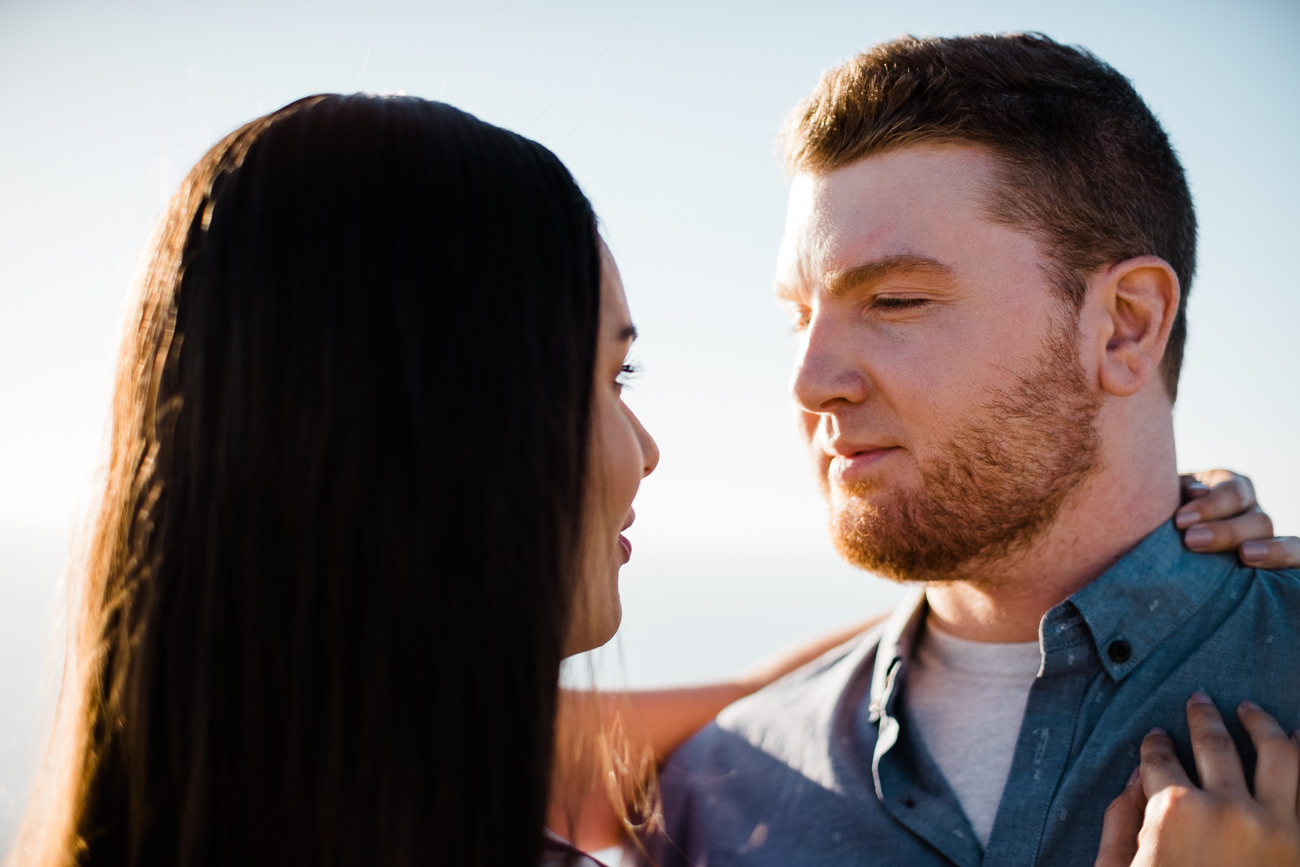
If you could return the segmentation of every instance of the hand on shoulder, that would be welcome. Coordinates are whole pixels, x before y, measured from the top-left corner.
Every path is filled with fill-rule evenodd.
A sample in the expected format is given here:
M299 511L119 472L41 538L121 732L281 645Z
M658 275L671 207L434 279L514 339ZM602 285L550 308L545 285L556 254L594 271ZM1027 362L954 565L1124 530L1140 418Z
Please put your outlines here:
M1198 692L1188 701L1187 714L1200 787L1193 784L1177 758L1172 740L1163 731L1154 730L1142 741L1141 764L1124 791L1107 810L1096 867L1207 867L1232 864L1253 867L1297 867L1300 863L1300 731L1288 737L1273 717L1252 702L1243 702L1237 712L1258 753L1253 792L1247 787L1240 758L1221 716L1207 695Z
M1226 470L1218 469L1180 476L1183 504L1175 514L1175 524L1184 534L1184 542L1190 550L1208 553L1236 550L1243 563L1253 567L1274 570L1300 568L1300 537L1275 537L1271 518L1259 506L1250 478Z

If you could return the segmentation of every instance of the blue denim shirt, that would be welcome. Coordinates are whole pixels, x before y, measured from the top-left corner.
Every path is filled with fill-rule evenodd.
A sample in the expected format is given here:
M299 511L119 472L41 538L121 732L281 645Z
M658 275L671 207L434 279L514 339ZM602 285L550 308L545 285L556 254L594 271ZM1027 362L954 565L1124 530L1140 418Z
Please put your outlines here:
M901 691L906 688L909 655L926 609L920 590L882 626L732 707L673 754L661 775L668 838L650 841L651 856L661 865L963 865L1093 865L1105 810L1139 762L1139 742L1153 725L1171 732L1187 767L1192 767L1184 705L1192 692L1202 688L1216 700L1252 774L1255 754L1233 711L1241 700L1252 697L1277 717L1287 732L1300 726L1300 573L1258 571L1239 565L1233 556L1187 553L1171 523L1154 531L1105 574L1048 612L1040 622L1041 668L1029 695L1011 769L986 851L982 850L954 795L902 712Z

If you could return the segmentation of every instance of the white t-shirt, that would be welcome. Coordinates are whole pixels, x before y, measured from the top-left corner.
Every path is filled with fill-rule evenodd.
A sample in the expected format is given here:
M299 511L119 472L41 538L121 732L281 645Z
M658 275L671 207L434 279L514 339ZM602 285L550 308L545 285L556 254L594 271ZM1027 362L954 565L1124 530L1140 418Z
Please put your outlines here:
M1042 663L1039 642L1003 644L977 642L958 638L939 629L928 617L906 677L902 698L907 717L957 797L982 846L987 845L1010 769L1029 692Z

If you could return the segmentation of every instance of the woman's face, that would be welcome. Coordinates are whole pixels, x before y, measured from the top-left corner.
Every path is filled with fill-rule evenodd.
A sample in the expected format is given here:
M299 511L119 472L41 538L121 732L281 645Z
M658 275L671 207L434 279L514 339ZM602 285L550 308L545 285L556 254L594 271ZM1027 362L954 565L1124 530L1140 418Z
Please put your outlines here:
M591 413L592 435L583 540L584 556L565 656L601 646L613 636L622 618L617 583L618 571L630 557L631 545L622 533L633 521L632 503L642 478L654 470L660 456L655 442L621 398L627 354L635 336L619 272L607 248L601 240L600 322L596 349Z

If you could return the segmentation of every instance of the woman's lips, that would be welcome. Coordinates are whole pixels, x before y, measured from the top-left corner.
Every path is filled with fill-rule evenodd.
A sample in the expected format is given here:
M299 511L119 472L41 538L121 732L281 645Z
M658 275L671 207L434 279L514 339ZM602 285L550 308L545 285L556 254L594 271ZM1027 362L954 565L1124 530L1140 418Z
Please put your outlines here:
M632 546L630 542L621 532L618 537L619 545L623 553L623 562L626 563L630 559ZM625 531L635 522L635 511L629 508L625 523L620 529Z

